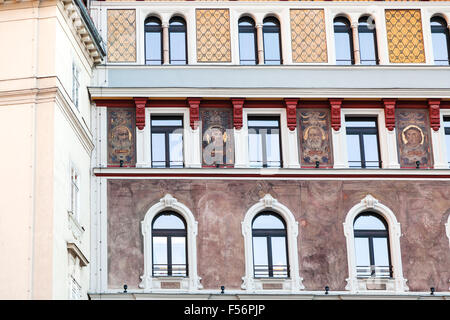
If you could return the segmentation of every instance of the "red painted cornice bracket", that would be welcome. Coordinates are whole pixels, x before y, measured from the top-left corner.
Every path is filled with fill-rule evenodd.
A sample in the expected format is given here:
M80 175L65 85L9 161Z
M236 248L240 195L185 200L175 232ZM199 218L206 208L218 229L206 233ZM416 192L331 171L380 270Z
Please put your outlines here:
M299 99L297 98L285 98L284 101L286 106L287 120L287 125L290 131L294 131L295 130L297 125L296 110Z
M386 127L389 131L393 131L395 127L395 115L396 99L383 99L384 108L385 114L385 123Z
M143 130L145 126L145 108L148 98L144 97L135 97L134 100L136 108L136 125L139 130Z
M199 108L201 100L201 98L187 98L187 102L189 106L190 125L193 130L195 130L198 128L199 120Z
M233 125L235 129L239 130L242 128L243 124L243 107L245 99L243 98L232 98L231 100L233 107Z
M430 99L428 100L429 110L430 126L434 131L438 131L440 127L440 99Z
M329 101L331 109L331 126L335 131L339 131L341 126L341 111L342 99L329 99Z

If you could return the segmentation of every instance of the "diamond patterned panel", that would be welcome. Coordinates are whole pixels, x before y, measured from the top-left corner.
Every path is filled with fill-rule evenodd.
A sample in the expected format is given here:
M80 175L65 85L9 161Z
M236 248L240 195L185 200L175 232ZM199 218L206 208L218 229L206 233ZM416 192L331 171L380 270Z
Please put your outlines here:
M231 62L230 24L229 19L229 9L196 9L197 35L197 62Z
M390 63L425 63L425 58L423 38L421 16L420 10L416 9L388 9L385 11L386 19L386 26L389 55Z
M293 62L313 63L314 62L327 62L327 50L326 35L324 17L324 10L320 9L293 9L290 11L291 21L291 28L292 48Z
M136 15L135 10L123 10L113 9L108 11L107 17L108 21L108 62L136 62Z

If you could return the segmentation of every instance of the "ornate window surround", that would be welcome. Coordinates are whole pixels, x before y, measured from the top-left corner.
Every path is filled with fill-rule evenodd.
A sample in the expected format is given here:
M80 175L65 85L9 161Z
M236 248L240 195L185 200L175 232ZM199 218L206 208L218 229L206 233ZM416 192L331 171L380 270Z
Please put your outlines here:
M397 220L393 212L386 206L382 204L369 193L362 201L351 208L347 215L343 226L347 244L347 251L349 278L346 279L347 283L346 290L356 293L374 291L371 288L382 286L386 288L381 290L385 292L401 293L409 290L406 284L407 280L403 276L400 245L400 239L401 233L400 224ZM386 221L388 225L389 239L389 243L391 255L391 262L393 269L393 279L379 279L375 278L363 279L358 279L356 273L356 262L353 224L356 216L365 211L372 211L381 215ZM374 290L381 291L379 288Z
M198 223L190 210L183 204L169 194L167 194L162 198L148 210L141 224L141 229L144 240L144 273L141 277L142 282L138 285L146 292L150 292L156 290L191 292L202 288L200 282L201 278L197 275L197 248L196 244L197 228ZM171 210L180 214L185 220L187 227L187 232L188 264L189 272L188 277L152 277L152 248L151 244L152 236L152 223L155 216L165 210ZM179 285L179 289L162 289L162 283L173 283Z
M305 288L302 283L303 278L299 277L299 267L297 243L298 231L298 223L289 209L269 194L267 194L262 198L248 210L242 223L242 233L244 238L245 254L245 276L241 278L243 281L241 288L250 292L288 291L293 292L297 292ZM279 279L275 278L265 279L255 279L253 275L253 256L252 233L252 224L253 220L258 213L268 210L271 210L280 215L284 220L286 225L288 247L289 273L291 278L285 279ZM281 283L281 288L278 287Z

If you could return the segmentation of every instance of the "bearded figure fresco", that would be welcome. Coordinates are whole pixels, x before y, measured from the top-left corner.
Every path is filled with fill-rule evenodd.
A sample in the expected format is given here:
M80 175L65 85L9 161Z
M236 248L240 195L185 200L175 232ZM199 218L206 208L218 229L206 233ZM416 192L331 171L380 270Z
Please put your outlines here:
M326 110L299 110L297 116L299 123L300 157L302 167L315 167L317 161L319 162L319 166L332 166L332 156L330 136L330 127L329 112Z
M202 127L202 157L204 166L232 166L234 162L234 146L233 133L232 110L224 109L200 109L200 115Z
M121 160L125 166L132 166L136 164L135 147L135 114L134 110L128 109L114 109L108 111L108 165L120 165Z
M401 167L416 167L418 160L420 163L420 167L432 167L432 156L429 132L430 130L428 119L428 114L426 110L402 110L397 112L396 116L397 122L397 127L399 158Z

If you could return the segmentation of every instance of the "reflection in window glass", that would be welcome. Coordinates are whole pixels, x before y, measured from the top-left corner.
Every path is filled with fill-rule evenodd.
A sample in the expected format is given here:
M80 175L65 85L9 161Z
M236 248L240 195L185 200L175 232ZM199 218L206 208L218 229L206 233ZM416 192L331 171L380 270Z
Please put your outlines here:
M187 64L187 57L186 34L186 25L184 20L179 17L175 17L170 20L169 25L169 45L170 55L169 53L170 60L170 64L183 65Z
M335 40L336 60L336 64L341 65L350 65L354 64L353 49L352 36L352 32L349 21L343 17L339 17L334 19L334 34Z
M346 117L346 125L347 147L349 167L352 168L381 168L381 162L379 158L377 122L377 118Z
M436 65L449 65L449 32L446 21L440 17L433 17L431 20L431 30L433 50L434 61Z
M359 37L360 56L360 60L361 64L366 65L374 65L378 64L376 32L375 24L373 19L368 17L363 17L359 19L358 31Z
M174 167L183 168L183 124L182 117L176 116L152 116L151 121L151 135L152 139L151 143L152 167L157 168Z
M281 65L281 49L280 28L279 23L277 19L271 17L264 19L263 24L263 34L264 56L264 63L272 65Z
M254 22L251 18L246 17L240 19L238 27L239 29L239 43L240 65L254 65L257 63L256 44L256 31L255 27Z
M250 166L255 167L281 167L281 148L280 141L279 118L248 117L249 151L249 156Z
M369 244L369 242L368 238L355 238L355 248L356 262L357 266L370 266Z
M161 22L157 17L152 17L145 20L145 63L153 65L162 65L162 29Z

